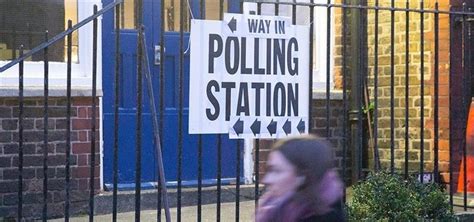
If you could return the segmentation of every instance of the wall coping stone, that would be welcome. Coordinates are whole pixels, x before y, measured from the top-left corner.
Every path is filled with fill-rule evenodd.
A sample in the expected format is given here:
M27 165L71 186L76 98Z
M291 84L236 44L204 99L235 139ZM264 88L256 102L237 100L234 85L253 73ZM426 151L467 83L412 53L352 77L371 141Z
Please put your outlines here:
M41 87L33 86L35 87L27 86L24 89L24 97L44 97L44 89L42 85ZM71 97L83 97L92 96L92 91L90 87L77 87L77 86L71 89ZM18 97L19 91L17 87L13 88L11 87L0 87L0 97ZM52 85L49 89L49 97L66 97L66 87L53 87ZM96 95L101 98L103 95L102 89L97 89Z
M342 90L336 90L334 89L330 91L330 100L343 100L343 94ZM325 100L326 98L326 94L327 94L325 90L324 91L318 90L313 90L313 100Z

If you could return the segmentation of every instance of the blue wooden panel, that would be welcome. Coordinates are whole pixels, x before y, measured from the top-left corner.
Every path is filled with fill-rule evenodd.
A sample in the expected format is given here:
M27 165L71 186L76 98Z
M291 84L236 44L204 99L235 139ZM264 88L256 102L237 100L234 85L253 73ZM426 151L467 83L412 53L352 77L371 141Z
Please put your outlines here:
M124 187L131 187L127 184L134 183L135 175L136 103L136 56L137 32L133 30L122 30L120 34L121 42L120 81L119 130L119 182ZM177 153L178 135L179 67L179 33L168 31L165 35L165 44L164 111L164 129L162 133L162 144L165 172L168 181L173 181L177 179ZM112 183L113 177L114 109L114 78L115 36L113 28L113 13L107 13L103 19L103 68L104 114L103 118L104 130L104 183ZM197 180L198 157L198 135L188 135L189 73L189 52L186 52L184 64L183 101L184 109L182 114L183 122L183 131L182 179L188 181ZM146 182L157 181L155 152L152 139L153 131L148 97L146 93L146 83L143 87L142 157L142 185L146 186ZM159 14L160 1L144 1L145 30L148 45L146 46L150 62L153 62L153 52L154 46L159 44L160 18ZM203 135L203 173L204 179L215 179L217 168L217 135ZM222 178L228 178L235 177L236 161L236 142L228 139L227 135L222 135ZM150 64L155 97L155 103L158 107L160 98L159 79L159 66ZM199 1L191 1L193 13L197 16ZM184 48L188 47L189 33L185 33ZM238 0L229 9L234 10L238 9ZM103 0L104 5L113 0Z

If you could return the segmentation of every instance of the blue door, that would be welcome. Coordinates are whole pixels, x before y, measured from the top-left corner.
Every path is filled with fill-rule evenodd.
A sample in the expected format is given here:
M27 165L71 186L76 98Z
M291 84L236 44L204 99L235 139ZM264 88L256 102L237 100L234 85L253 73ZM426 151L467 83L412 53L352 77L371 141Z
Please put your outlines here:
M166 0L166 9L165 25L167 30L164 34L165 46L165 53L164 64L154 64L154 47L160 44L161 20L161 1L144 0L143 5L144 20L147 53L149 58L155 98L155 104L159 105L160 99L160 65L164 65L164 117L162 137L162 145L165 171L167 181L177 181L178 155L177 157L178 134L180 127L178 127L179 75L179 31L179 19L179 13L179 0ZM136 58L137 32L134 28L134 0L125 1L122 11L123 16L120 33L120 77L119 132L118 179L120 184L133 186L135 180L136 118ZM114 12L105 14L102 23L103 37L103 90L104 170L104 182L111 185L113 181L114 112L115 87L114 82L115 39L114 24ZM189 54L189 50L185 52L184 70L184 81L182 86L184 91L184 100L183 125L181 129L183 134L182 169L182 179L192 184L196 182L198 173L198 135L188 135ZM142 186L146 186L150 182L157 181L155 150L153 144L153 130L148 97L146 93L146 84L143 84L142 153ZM217 135L204 135L203 140L203 177L211 182L216 178L217 166ZM237 148L236 141L227 139L227 135L222 135L222 178L236 178L237 153L242 151L241 147ZM199 1L190 1L190 6L193 15L198 15L199 9ZM232 1L228 9L238 10L238 1ZM188 48L189 32L184 35L184 49ZM184 26L189 31L189 22L186 18ZM108 4L114 0L103 0L103 6Z

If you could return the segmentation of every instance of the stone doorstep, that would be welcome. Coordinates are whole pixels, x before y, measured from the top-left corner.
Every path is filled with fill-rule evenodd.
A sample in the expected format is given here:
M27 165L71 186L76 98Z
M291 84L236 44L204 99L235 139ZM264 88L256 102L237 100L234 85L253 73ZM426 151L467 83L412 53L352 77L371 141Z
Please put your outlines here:
M453 202L455 205L459 205L456 207L462 206L464 206L464 194L462 193L457 193L453 194ZM467 196L467 203L468 211L470 207L472 211L474 208L474 193L468 193ZM463 207L459 207L461 208Z
M108 214L112 214L113 198L112 190L95 195L95 215ZM135 191L119 191L117 197L117 213L135 211ZM148 210L157 209L157 189L150 190L141 190L141 210ZM196 186L191 188L182 188L181 193L181 207L197 205L198 197L198 190ZM210 187L202 187L201 201L202 205L217 203L217 186L212 186ZM226 185L221 187L221 203L231 202L235 202L236 189L235 185ZM240 185L240 202L254 200L255 186L253 185ZM176 188L168 189L168 197L170 208L177 207L177 200L178 194ZM87 213L88 206L87 203L85 203L85 209Z

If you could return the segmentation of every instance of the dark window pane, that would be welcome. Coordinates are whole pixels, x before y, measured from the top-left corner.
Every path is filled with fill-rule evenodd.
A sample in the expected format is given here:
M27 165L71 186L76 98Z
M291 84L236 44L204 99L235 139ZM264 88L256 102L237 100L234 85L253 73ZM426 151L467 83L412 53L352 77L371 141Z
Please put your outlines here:
M10 60L18 56L18 49L20 45L24 46L25 50L29 50L44 42L44 32L48 29L50 38L65 30L67 25L67 20L71 19L73 24L77 23L77 0L0 0L0 60ZM51 61L56 61L61 62L65 61L66 50L65 45L67 40L63 39L50 47L50 52L49 57ZM77 31L73 36L73 61L77 63L78 44ZM38 61L42 60L42 53L38 53L28 60Z

